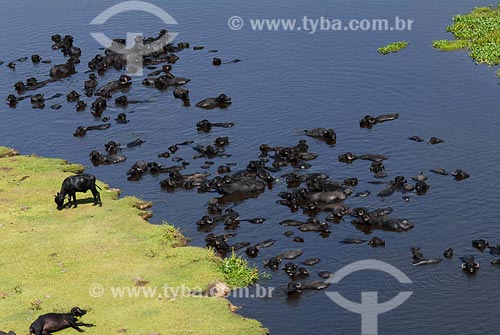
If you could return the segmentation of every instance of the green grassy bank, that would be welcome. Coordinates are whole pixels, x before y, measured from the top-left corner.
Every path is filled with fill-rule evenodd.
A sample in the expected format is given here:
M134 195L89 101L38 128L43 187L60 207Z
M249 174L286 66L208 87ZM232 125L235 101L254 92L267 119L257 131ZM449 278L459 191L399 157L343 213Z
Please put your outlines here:
M216 297L174 296L172 289L181 288L186 292L203 288L218 280L229 281L221 269L221 261L208 250L202 248L183 246L183 237L168 226L154 226L143 220L144 211L134 207L142 201L133 197L118 198L117 192L98 181L103 207L92 206L92 193L77 193L77 199L84 200L75 208L58 211L53 199L65 177L82 170L81 166L69 164L62 160L28 156L12 156L13 150L0 147L0 239L2 243L0 254L0 330L13 330L19 335L28 333L28 327L38 315L53 312L66 312L75 305L90 311L81 321L96 324L95 328L84 328L88 334L112 334L116 333L141 334L266 334L265 330L258 321L244 318L230 311L228 300ZM140 291L137 297L114 297L112 289L118 287L148 291L154 297L146 297ZM64 334L76 333L70 329L59 333ZM171 288L165 295L164 284Z

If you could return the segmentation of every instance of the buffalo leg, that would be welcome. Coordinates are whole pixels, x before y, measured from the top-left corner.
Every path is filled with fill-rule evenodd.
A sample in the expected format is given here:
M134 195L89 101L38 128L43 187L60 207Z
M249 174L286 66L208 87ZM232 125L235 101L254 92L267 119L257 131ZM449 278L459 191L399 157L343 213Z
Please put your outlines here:
M71 327L79 332L86 332L83 329L79 328L79 323L75 322L75 320L71 320L69 323Z
M34 328L30 328L30 335L32 334L37 335L42 335L42 329L41 329L38 327Z
M94 324L90 324L81 322L77 322L76 325L80 327L92 327L96 326Z
M94 186L91 190L94 197L94 205L98 205L97 204L101 206L102 204L101 197L100 199L100 194Z
M72 199L74 195L70 193L69 195L68 193L68 208L71 208L72 204Z

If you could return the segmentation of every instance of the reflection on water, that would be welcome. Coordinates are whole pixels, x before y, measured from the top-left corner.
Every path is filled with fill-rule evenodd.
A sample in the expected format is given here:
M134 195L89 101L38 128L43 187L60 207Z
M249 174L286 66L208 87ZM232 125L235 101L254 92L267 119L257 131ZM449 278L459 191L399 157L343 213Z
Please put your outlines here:
M332 225L329 237L291 230L306 241L299 245L283 235L288 228L277 223L288 218L306 221L307 217L274 203L286 186L281 175L290 170L273 174L281 180L274 188L233 207L243 218L262 217L267 219L261 226L242 221L233 242L249 241L254 244L269 238L279 240L249 263L262 267L262 260L298 246L305 250L301 260L319 256L322 262L310 268L312 280L323 270L335 271L354 261L370 258L382 260L400 268L415 284L403 287L385 274L362 272L346 277L337 289L347 298L358 302L361 291L378 291L380 300L390 300L401 288L415 291L412 297L400 307L379 317L380 333L399 334L403 325L405 334L421 334L427 331L473 334L497 328L491 310L500 307L495 295L499 268L488 266L491 256L471 248L470 240L483 237L494 242L499 235L497 203L500 198L498 172L499 148L498 88L493 68L475 66L464 52L442 53L431 49L432 40L446 38L445 28L454 14L469 11L474 4L467 1L359 1L267 2L237 3L225 1L203 4L191 0L169 3L154 0L180 23L171 29L180 33L177 40L207 47L202 51L184 50L173 71L176 75L193 79L188 85L192 103L222 93L232 97L233 105L225 110L203 110L186 106L172 97L172 90L160 91L140 85L141 78L135 78L128 98L150 102L122 108L109 107L104 114L112 119L126 110L130 124L113 124L109 130L90 132L83 139L71 136L76 127L96 124L88 109L78 114L72 104L59 97L60 110L34 110L24 101L15 109L0 105L2 145L14 147L25 153L64 158L88 166L88 172L130 194L154 201L154 224L164 220L179 226L195 245L203 245L204 234L197 231L195 222L203 215L206 203L214 195L185 191L167 192L158 185L163 175L146 175L138 181L128 181L125 173L136 160L157 161L165 165L179 164L156 156L173 144L189 140L208 146L216 136L229 136L230 144L225 150L232 157L214 159L215 163L208 171L214 175L217 166L233 161L239 164L233 170L243 169L248 161L257 157L260 143L278 146L296 145L304 129L318 127L335 128L338 143L332 147L308 137L309 151L320 154L308 171L328 173L334 180L356 176L361 180L355 191L370 190L371 196L347 200L349 206L394 207L394 216L408 218L417 226L407 233L375 232L368 236L354 228L348 221ZM102 1L92 7L83 2L35 1L2 2L1 6L0 58L5 62L36 53L56 64L65 62L60 52L50 50L50 34L72 34L84 53L76 75L38 90L46 96L83 89L87 61L100 51L98 43L91 38L88 22L115 1ZM233 303L242 306L241 314L261 320L274 334L359 334L360 316L341 309L320 292L306 292L294 300L281 293L270 299L233 299ZM366 18L398 16L415 20L412 32L321 32L315 33L230 31L226 20L234 14L245 18L282 17L299 18L306 14L310 17ZM427 173L431 187L426 196L411 195L408 204L403 201L399 193L382 201L375 196L384 186L367 183L373 179L366 162L358 161L348 165L337 161L337 156L346 152L384 154L390 158L384 163L389 176L413 176L421 170ZM163 26L145 13L123 13L107 22L102 28L108 36L123 37L125 32L140 31L152 36ZM87 154L94 149L102 151L105 142L112 140L125 144L138 138L147 141L142 146L124 151L128 161L117 165L92 167ZM13 83L31 76L47 80L50 64L33 65L28 61L19 63L15 72L0 65L0 87L4 97L13 92ZM409 247L418 245L428 258L440 256L447 247L455 248L455 256L434 266L412 267ZM399 119L362 130L357 123L366 114L375 115L399 112ZM474 278L461 273L459 256L474 254L482 266ZM427 172L436 167L467 170L472 178L461 182ZM349 237L368 239L374 235L386 240L386 248L371 248L366 245L345 245L337 242ZM375 52L378 47L397 40L410 40L410 45L400 53L381 57ZM194 151L187 145L174 154L191 162L186 173L200 172L205 159L193 160ZM218 122L235 122L233 129L215 128L209 133L196 132L195 123L203 119ZM289 280L281 269L260 285L283 287ZM218 49L217 56L243 62L214 67L209 49ZM434 146L407 140L411 136L444 138L445 142ZM112 70L99 80L100 84L116 79L120 74ZM224 233L222 225L214 233Z

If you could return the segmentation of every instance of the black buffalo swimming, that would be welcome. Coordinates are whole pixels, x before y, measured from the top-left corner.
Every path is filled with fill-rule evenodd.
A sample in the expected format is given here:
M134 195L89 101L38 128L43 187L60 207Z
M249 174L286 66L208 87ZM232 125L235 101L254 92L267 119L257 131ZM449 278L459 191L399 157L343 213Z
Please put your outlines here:
M173 92L174 97L178 99L181 99L186 107L190 106L189 90L181 88L176 88Z
M200 186L204 182L208 176L208 173L198 173L188 174L184 175L177 171L174 172L170 172L170 177L166 179L160 180L160 186L171 189L179 188L190 189Z
M267 185L267 183L259 179L254 178L250 177L241 177L241 178L227 182L223 183L219 186L218 191L222 194L230 195L259 193L264 191Z
M414 228L414 224L406 219L392 218L385 214L381 215L366 213L364 215L353 220L352 223L356 225L365 225L369 228L374 229L380 229L384 230L400 232L407 231Z
M434 264L440 263L443 259L438 257L436 258L428 259L423 256L422 252L420 252L420 247L412 247L410 250L412 254L412 265L417 266L425 265Z
M98 84L96 75L94 73L90 73L92 74L89 74L89 79L84 82L84 89L85 89L88 96L92 96L94 91L96 88Z
M101 116L103 112L106 108L107 106L107 102L105 98L103 97L98 97L91 105L91 109L95 111L92 113L94 116L95 117L101 117Z
M119 79L108 83L103 86L96 91L95 95L102 96L108 98L115 92L128 89L131 85L132 81L131 77L127 75L121 75Z
M231 128L236 124L232 122L218 123L213 123L205 119L196 123L197 130L203 132L208 132L214 127Z
M330 128L331 129L319 128L316 128L312 129L303 131L305 135L311 137L327 142L329 144L335 144L336 140L336 134L334 130Z
M463 262L461 266L464 271L470 274L473 274L478 270L480 266L478 262L476 261L475 260L474 256L469 255L467 256L461 257L462 262Z
M388 159L388 157L384 155L380 154L371 154L355 155L354 153L350 152L345 152L347 153L338 156L338 161L340 162L351 163L356 160L360 159L363 160L368 160L373 162L378 161L382 161Z
M94 166L104 165L115 164L126 161L126 159L125 155L119 154L120 153L104 155L96 150L92 150L89 154L89 157Z
M68 63L56 65L51 68L50 71L50 77L53 79L62 79L70 76L76 73L75 66L72 62L68 62Z
M143 86L154 87L161 90L167 89L172 86L179 86L184 85L191 81L190 79L182 77L178 77L169 72L158 77L151 77L145 78L142 82Z
M226 108L232 103L231 98L227 96L224 94L220 94L218 97L208 98L202 100L197 103L196 106L205 109L213 109L218 107L221 108Z
M134 164L126 173L127 175L134 176L141 175L146 172L148 171L149 166L147 162L145 161L139 161L135 163Z
M186 84L191 81L190 79L181 77L177 77L170 74L170 75L166 74L155 79L154 82L154 86L159 89L163 89L172 86L178 86Z
M367 115L361 119L359 123L361 128L366 128L370 129L376 124L393 120L397 119L400 115L397 113L391 113L389 114L385 114L375 117L368 115Z
M126 124L130 121L126 119L128 118L127 117L125 113L122 113L118 114L117 118L115 118L115 121L119 124Z
M123 95L115 99L115 105L118 106L125 107L129 104L135 104L148 102L145 100L131 100L127 98L127 97Z
M73 136L78 137L82 137L86 135L87 131L94 130L103 130L107 129L111 127L111 124L107 123L104 124L91 126L86 127L82 126L77 127L77 128L73 134Z
M41 94L37 94L33 95L30 97L30 101L32 105L33 108L38 108L43 109L45 106L45 101L51 100L57 98L61 96L63 94L57 93L51 97L47 98L46 98Z
M185 100L189 100L189 90L181 88L175 88L173 92L173 96L176 98Z
M26 84L21 81L18 82L14 84L14 87L18 93L21 93L25 91L35 90L40 88L46 85L46 84L54 81L54 79L49 79L41 81L37 81L36 77L32 77L27 79Z
M77 92L73 90L74 91L72 91L66 95L67 101L70 102L74 102L78 101L81 95Z

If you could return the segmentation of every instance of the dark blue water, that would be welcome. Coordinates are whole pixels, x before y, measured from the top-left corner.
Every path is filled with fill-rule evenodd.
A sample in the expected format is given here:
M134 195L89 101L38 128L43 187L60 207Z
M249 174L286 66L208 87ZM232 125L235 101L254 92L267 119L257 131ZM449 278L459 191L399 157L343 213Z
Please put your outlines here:
M171 90L162 92L140 85L141 78L135 78L128 99L151 100L146 104L128 106L130 123L88 133L83 139L71 136L77 126L97 123L88 110L80 114L62 97L55 101L64 108L35 110L25 100L15 109L1 105L0 144L18 149L22 153L64 158L88 166L88 172L122 191L154 202L152 223L168 222L177 226L197 245L203 245L204 234L197 231L195 222L203 215L205 204L213 195L182 191L167 194L158 184L162 176L147 175L137 182L128 182L124 172L137 160L158 161L165 165L175 164L156 155L175 143L193 139L198 144L210 144L216 136L229 136L231 143L226 152L234 156L220 160L208 171L214 174L216 165L234 161L242 168L259 154L259 144L296 145L304 128L333 127L339 140L334 148L309 138L310 151L320 155L309 171L328 173L332 178L359 177L358 191L368 189L373 193L367 198L346 200L350 206L393 207L395 217L406 217L416 224L408 233L375 232L367 237L347 221L331 227L332 233L327 239L313 233L295 233L306 240L301 245L282 235L288 228L277 224L284 219L308 219L275 203L278 193L286 187L283 179L272 189L235 207L243 218L262 216L268 221L258 226L242 222L233 241L258 242L271 237L279 241L250 262L262 269L262 260L291 248L304 248L302 259L318 256L323 261L310 269L312 280L320 270L336 271L354 261L373 258L392 264L407 274L414 284L401 286L395 279L380 272L364 271L350 275L334 288L350 300L360 301L360 291L378 291L381 302L390 299L403 289L415 292L405 304L379 317L379 334L421 334L426 332L476 334L497 330L498 278L500 269L488 265L493 256L471 248L471 239L484 238L496 243L500 234L498 204L500 199L499 164L500 120L498 102L499 90L494 68L474 65L465 52L441 53L431 47L433 39L451 38L444 31L454 14L468 12L473 6L490 4L485 1L317 1L244 2L224 1L205 3L193 1L155 2L179 22L169 30L179 32L177 40L207 47L200 51L186 50L178 54L181 58L172 73L193 79L187 86L193 102L224 92L233 98L233 105L225 110L203 111L195 107L186 108L173 98ZM36 53L57 63L66 62L61 53L50 49L52 33L71 34L84 53L76 75L38 90L47 97L57 92L82 91L87 61L101 51L89 32L101 31L112 37L123 37L127 31L154 35L164 26L153 15L137 12L120 14L98 28L87 25L94 17L117 1L101 1L92 4L74 1L3 1L0 5L0 59L5 62ZM274 334L360 334L360 316L339 308L322 292L306 292L297 299L289 299L279 292L271 299L233 299L233 303L243 307L239 313L260 320ZM414 20L412 31L286 32L255 32L246 25L240 32L228 29L227 19L234 15L249 18L318 18L361 19L402 17ZM387 154L386 170L390 178L401 174L408 178L422 170L427 173L431 187L426 196L413 196L406 204L398 193L384 201L374 195L384 186L367 183L373 179L366 162L358 161L351 165L337 162L337 156L345 152ZM126 151L127 163L111 166L92 167L87 155L92 149L104 150L103 144L110 140L126 143L138 137L146 141L141 147ZM49 64L32 65L30 61L18 63L15 73L0 65L0 91L4 97L14 92L13 83L35 75L39 80L48 78ZM448 247L456 249L454 258L433 266L412 267L408 248L418 244L427 257L437 257ZM400 119L379 125L370 130L359 128L358 121L366 114L376 115L399 112ZM348 237L368 238L375 235L386 240L386 248L371 248L365 245L344 245L337 242ZM235 121L233 129L216 129L209 134L197 133L195 123L206 118L213 122ZM459 168L471 173L471 178L460 182L427 171L440 165L450 171ZM473 254L482 266L473 278L461 272L459 256ZM381 57L375 49L396 40L409 40L410 46L399 53ZM199 172L204 160L192 160L194 151L184 146L176 153L192 163L186 172ZM281 287L289 281L281 269L259 285ZM407 140L411 135L442 137L446 142L434 146ZM238 58L243 62L215 67L210 64L214 55L227 60ZM116 79L120 73L112 70L98 80L100 84ZM108 107L104 115L114 118L123 109ZM208 54L207 49L218 49L218 54ZM225 232L219 226L214 233Z

